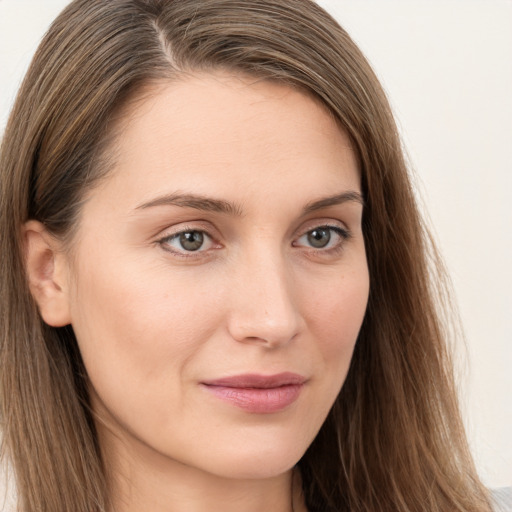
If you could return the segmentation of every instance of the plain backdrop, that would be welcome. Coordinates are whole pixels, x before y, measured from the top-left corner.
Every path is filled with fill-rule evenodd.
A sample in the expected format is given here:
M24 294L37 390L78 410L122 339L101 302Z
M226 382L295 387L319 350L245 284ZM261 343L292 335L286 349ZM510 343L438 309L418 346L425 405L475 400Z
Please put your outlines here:
M390 98L417 180L418 193L427 211L452 278L466 335L466 345L457 346L458 372L466 425L478 469L485 483L491 487L512 486L512 207L510 202L512 195L512 0L319 0L320 4L333 14L360 46L374 67ZM0 134L3 130L18 86L40 39L51 21L68 2L64 0L0 0Z

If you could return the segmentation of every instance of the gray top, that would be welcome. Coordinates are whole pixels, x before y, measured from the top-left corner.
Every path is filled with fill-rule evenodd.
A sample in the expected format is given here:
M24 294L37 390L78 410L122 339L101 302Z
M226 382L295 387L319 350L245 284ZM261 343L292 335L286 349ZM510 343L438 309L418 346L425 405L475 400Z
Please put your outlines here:
M505 487L492 490L491 493L495 506L495 512L512 512L512 487Z

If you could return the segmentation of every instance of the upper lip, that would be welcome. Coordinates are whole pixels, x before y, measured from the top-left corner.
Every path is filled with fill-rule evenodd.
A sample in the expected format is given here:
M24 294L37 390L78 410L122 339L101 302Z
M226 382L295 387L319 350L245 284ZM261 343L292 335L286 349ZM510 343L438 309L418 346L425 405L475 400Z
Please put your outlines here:
M251 374L247 374L225 377L213 380L204 381L203 384L209 386L240 388L257 388L264 389L275 388L290 385L301 385L308 379L298 374L290 372L284 372L277 374L271 375Z

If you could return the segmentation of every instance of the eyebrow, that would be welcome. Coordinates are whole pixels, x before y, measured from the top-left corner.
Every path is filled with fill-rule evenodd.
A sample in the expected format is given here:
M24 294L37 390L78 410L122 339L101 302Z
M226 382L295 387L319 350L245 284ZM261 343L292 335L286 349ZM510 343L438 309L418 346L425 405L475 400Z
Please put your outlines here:
M172 193L164 195L142 204L136 207L136 210L160 206L168 205L226 214L236 216L243 216L243 210L242 205L236 203L195 194ZM347 191L342 193L327 197L308 203L303 209L302 213L306 214L317 210L334 206L348 202L356 202L364 206L364 200L361 194L355 191Z
M167 205L183 207L196 209L204 211L210 211L219 213L223 213L235 216L241 216L243 211L241 205L227 201L194 194L171 193L157 198L140 205L135 209L145 209L157 206Z
M334 206L348 202L355 202L359 203L364 207L365 203L363 197L359 192L353 191L347 191L345 192L317 200L309 203L304 207L303 212L305 214L314 211L332 206Z

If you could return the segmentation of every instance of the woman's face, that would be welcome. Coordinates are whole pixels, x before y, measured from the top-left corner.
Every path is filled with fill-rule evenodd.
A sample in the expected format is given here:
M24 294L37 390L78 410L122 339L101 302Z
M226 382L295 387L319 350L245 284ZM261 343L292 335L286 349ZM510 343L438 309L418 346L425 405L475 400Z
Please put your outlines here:
M75 332L90 381L91 394L101 441L123 458L154 461L159 465L183 465L225 477L258 478L281 474L296 463L316 435L344 382L367 303L369 281L361 224L362 211L360 181L356 159L348 139L322 106L302 93L282 85L218 73L214 75L197 75L158 87L129 107L120 123L113 172L90 193L83 209L67 271L69 318Z

